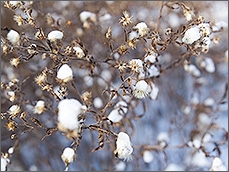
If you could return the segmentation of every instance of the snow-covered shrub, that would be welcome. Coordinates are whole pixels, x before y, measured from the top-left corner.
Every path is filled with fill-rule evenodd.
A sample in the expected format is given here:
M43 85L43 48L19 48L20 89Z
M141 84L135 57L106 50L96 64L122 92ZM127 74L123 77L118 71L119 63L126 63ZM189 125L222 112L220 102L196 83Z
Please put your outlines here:
M83 171L112 171L116 170L153 171L185 170L189 171L220 170L227 170L228 146L228 100L228 65L228 2L224 1L211 2L165 1L104 1L99 2L75 1L1 1L1 8L1 94L2 149L1 158L1 170L18 171L58 171L62 170Z

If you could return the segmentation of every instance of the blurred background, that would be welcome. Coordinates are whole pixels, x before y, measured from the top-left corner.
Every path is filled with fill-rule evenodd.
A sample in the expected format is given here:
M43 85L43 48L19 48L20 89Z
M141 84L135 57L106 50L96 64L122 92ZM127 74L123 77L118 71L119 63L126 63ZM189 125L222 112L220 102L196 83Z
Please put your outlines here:
M129 110L127 117L132 123L122 123L110 129L117 133L121 130L131 134L130 138L134 148L133 160L127 163L114 157L115 141L111 139L105 142L104 147L100 150L91 152L98 144L98 131L83 130L82 138L76 152L76 160L69 165L69 171L127 170L146 171L181 170L198 170L209 171L214 156L219 156L228 170L228 143L226 137L228 130L228 98L227 93L228 73L228 1L184 1L185 5L193 9L196 16L203 16L205 21L212 23L221 22L226 25L225 29L213 35L219 38L219 44L211 46L208 53L201 53L200 58L208 57L213 60L215 68L214 74L199 68L202 77L197 78L185 71L182 64L169 69L153 80L159 91L157 99L153 100L147 98L141 99L133 110ZM118 2L112 1L41 1L27 2L32 9L31 14L34 18L37 26L43 29L46 36L51 30L57 29L63 31L64 35L63 42L63 47L70 45L73 39L79 38L97 63L104 60L109 56L109 47L104 44L106 40L105 35L110 25L112 29L112 37L114 41L114 47L118 47L124 40L123 30L119 20L122 16L123 11L127 10L133 17L133 25L143 21L153 30L156 26L160 11L162 1L122 1ZM19 125L14 131L10 131L5 127L8 121L2 118L1 123L1 152L7 152L9 148L17 144L11 158L11 164L7 166L9 171L61 171L65 169L61 156L64 147L70 146L72 142L58 131L54 132L51 136L41 140L45 133L45 129L35 126L33 130L29 132ZM7 54L1 53L1 83L8 83L14 78L18 78L20 84L25 78L30 77L22 84L21 91L22 110L27 112L28 116L36 118L46 127L55 127L57 117L55 111L57 107L57 103L50 93L44 91L34 82L34 78L46 67L53 66L50 58L42 59L41 53L26 61L21 61L18 67L10 66L10 58L26 55L18 50ZM105 63L96 66L94 77L90 77L90 71L82 61L70 61L74 74L74 83L81 94L86 91L92 91L92 99L100 97L104 106L109 96L102 94L103 90L112 87L117 88L121 83L118 72ZM23 14L20 9L11 10L3 6L5 2L1 2L1 37L6 38L7 31L3 28L13 29L30 38L34 38L35 28L27 24L20 26L14 21L14 14ZM188 23L183 15L181 8L171 9L166 6L163 8L158 30L163 40L165 36L165 30L169 27L173 29L181 28ZM158 63L163 68L171 64L183 54L187 49L170 44L165 51L160 54L160 59ZM89 11L96 14L96 23L91 22L89 28L85 28L80 18L81 11ZM127 60L144 57L144 45L139 44L136 49L131 51L122 58ZM49 103L49 108L41 115L33 114L32 107L41 99ZM3 88L1 94L1 112L6 113L12 104L16 104L20 101L12 102L8 99ZM203 149L196 145L195 138L200 132L202 137L209 134L205 142L202 142ZM90 124L94 122L93 114L87 113L85 124ZM67 97L80 98L71 86ZM51 15L54 20L50 25L47 20L47 14ZM163 149L158 147L163 140L168 146ZM190 59L193 64L197 65L197 57L193 56ZM101 109L92 106L92 110L98 113ZM209 157L205 156L201 149L209 152ZM214 102L210 106L206 103L209 99ZM9 138L14 134L18 135L16 139ZM54 88L59 85L52 80ZM110 108L105 112L109 114Z

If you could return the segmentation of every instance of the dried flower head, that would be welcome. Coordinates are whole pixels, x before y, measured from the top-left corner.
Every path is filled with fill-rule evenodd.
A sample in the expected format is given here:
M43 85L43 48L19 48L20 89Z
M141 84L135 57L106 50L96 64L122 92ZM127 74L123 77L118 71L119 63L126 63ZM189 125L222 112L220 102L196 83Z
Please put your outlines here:
M141 81L138 81L134 87L133 93L136 98L141 99L146 97L146 95L147 97L150 91L150 87L147 83L147 82L143 80L139 80Z
M128 41L128 45L130 48L134 50L135 48L136 50L137 43L137 39L133 39Z
M57 95L59 97L65 98L68 94L68 90L67 86L63 85L58 86L60 87L56 87L55 86L54 91Z
M127 66L127 63L121 60L117 60L116 63L116 65L114 67L118 69L120 72L121 73L122 73L126 70Z
M85 54L82 48L78 46L74 46L73 48L74 52L78 58L82 58L86 55Z
M191 44L198 40L202 35L201 31L200 30L197 26L193 26L195 27L192 27L186 31L184 37L182 38L182 42L184 42L186 44Z
M39 100L36 104L34 108L35 109L33 109L35 114L42 114L44 112L45 108L45 102L41 100Z
M186 63L185 61L184 66L185 71L186 71L192 75L196 77L199 77L201 74L200 70L194 65L192 64L187 64L187 61Z
M172 32L172 28L167 28L165 32L165 35L170 35Z
M14 21L19 25L17 26L23 26L21 25L25 24L25 20L24 19L21 15L22 14L20 14L14 15L14 19L13 17Z
M83 93L81 97L84 103L88 105L89 107L92 103L92 92L87 91Z
M196 24L200 24L204 22L204 17L202 16L198 16L198 17L195 21Z
M129 136L127 136L129 135L123 132L120 132L118 135L118 137L116 143L116 150L114 152L115 156L121 159L128 161L130 161L132 158L133 147L132 147Z
M137 32L139 36L139 37L143 37L143 36L147 35L147 34L149 31L150 30L146 24L147 23L141 22L138 23L138 24L133 27L133 30L134 28Z
M59 69L57 72L57 79L61 82L68 82L72 80L73 78L73 72L69 65L67 64L63 64Z
M40 86L41 86L47 82L47 75L45 71L43 70L40 75L39 74L36 78L35 76L35 82Z
M147 49L145 54L144 57L144 62L147 62L154 63L158 61L158 54L152 46L151 48L149 48Z
M197 64L198 62L199 67L205 70L210 73L214 73L215 71L215 66L214 62L211 58L207 57L203 58L202 57L198 57L197 60Z
M27 52L31 55L39 54L38 53L37 49L36 51L37 45L36 44L32 44L28 47Z
M217 45L219 44L220 40L220 38L216 36L216 37L213 38L213 43Z
M150 36L152 40L153 41L157 43L161 41L161 37L158 31L153 31Z
M120 20L119 18L119 23L123 24L121 25L125 27L126 26L127 26L132 23L132 18L134 17L130 16L130 13L126 11L123 12L123 18L122 16Z
M18 67L18 66L20 62L20 58L18 57L14 58L13 57L10 61L10 64L14 66L14 67Z
M22 1L5 1L4 4L4 6L10 9L14 10L23 6L24 4L24 2Z
M118 53L122 55L127 53L128 49L128 46L125 44L121 45L118 49Z
M63 151L62 155L61 156L62 159L65 164L65 166L67 166L72 162L73 162L75 156L76 156L75 152L72 148L66 147Z
M8 113L12 115L12 117L16 117L17 113L18 115L20 111L20 106L18 105L13 105L9 108Z
M15 101L16 100L16 96L14 91L8 91L7 94L8 97L11 102Z
M143 159L145 163L151 163L153 160L154 159L153 155L151 151L145 150L143 153Z
M72 46L68 46L64 49L64 53L67 55L71 55L73 51L73 47Z
M143 69L143 61L139 59L133 59L129 62L129 66L128 66L133 72L140 73Z
M78 100L74 99L64 99L60 101L58 105L58 129L66 133L66 137L70 139L74 138L78 138L80 134L81 130L81 125L84 121L84 117L82 115L82 118L81 115L85 113L87 108L86 107L86 106L81 104ZM80 120L80 116L81 118Z
M14 131L16 127L16 125L15 121L11 121L6 124L6 128L10 131Z
M6 54L10 51L9 45L8 47L5 43L1 43L2 51L5 55Z
M14 152L15 147L10 147L8 150L8 152L9 154L13 154Z

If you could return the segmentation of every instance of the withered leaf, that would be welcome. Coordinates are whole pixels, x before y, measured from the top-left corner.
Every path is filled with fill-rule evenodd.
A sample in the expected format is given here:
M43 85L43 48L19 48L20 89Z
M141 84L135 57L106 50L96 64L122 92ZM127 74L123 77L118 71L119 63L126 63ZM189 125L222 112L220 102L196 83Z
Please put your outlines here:
M94 148L92 151L92 152L102 149L104 145L104 132L100 131L99 132L98 138L99 140L98 147Z

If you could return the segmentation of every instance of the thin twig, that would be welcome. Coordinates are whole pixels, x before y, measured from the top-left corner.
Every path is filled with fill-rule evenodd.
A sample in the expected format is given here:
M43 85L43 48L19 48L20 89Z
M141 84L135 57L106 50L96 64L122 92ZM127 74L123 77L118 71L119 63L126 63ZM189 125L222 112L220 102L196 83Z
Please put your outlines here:
M158 31L159 23L162 16L162 10L164 6L164 1L162 1L162 2L159 15L157 22L157 24L155 30L157 33Z

